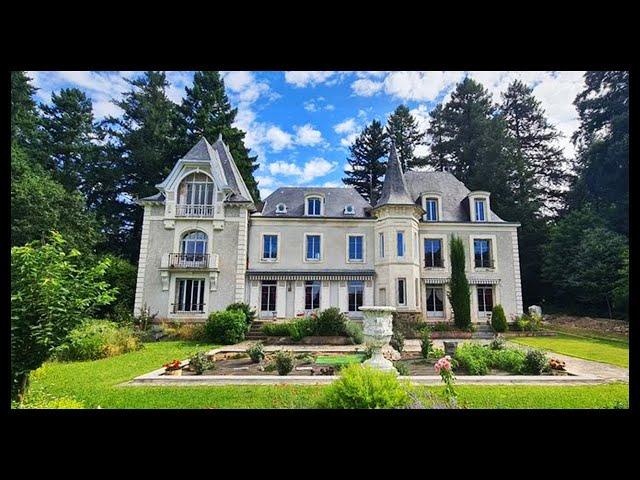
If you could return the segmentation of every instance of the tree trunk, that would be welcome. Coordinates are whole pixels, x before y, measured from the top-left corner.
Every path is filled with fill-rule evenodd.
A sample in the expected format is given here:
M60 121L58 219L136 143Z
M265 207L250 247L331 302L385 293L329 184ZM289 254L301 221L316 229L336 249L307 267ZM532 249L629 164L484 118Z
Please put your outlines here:
M607 303L609 315L609 319L612 319L612 313L611 304L608 296L605 296L605 299Z
M22 403L29 384L29 373L23 373L18 376L18 388L16 394L16 400L20 403Z

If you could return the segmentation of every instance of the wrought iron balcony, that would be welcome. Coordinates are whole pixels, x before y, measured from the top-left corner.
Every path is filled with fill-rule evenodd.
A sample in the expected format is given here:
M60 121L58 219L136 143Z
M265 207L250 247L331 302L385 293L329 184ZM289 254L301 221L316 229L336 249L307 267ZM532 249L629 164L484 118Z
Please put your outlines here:
M210 254L190 253L170 253L169 256L168 268L210 268Z
M204 303L172 303L172 313L176 314L177 313L204 313L204 309L205 305Z
M176 207L176 217L214 217L215 210L213 204L177 204Z

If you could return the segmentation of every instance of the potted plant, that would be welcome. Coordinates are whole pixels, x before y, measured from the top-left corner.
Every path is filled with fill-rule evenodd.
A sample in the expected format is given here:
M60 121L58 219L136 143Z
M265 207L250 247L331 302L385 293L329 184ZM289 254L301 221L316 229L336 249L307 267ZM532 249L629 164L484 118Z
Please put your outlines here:
M165 374L170 375L181 376L182 374L182 369L180 360L174 359L172 362L164 364L163 366L165 369Z

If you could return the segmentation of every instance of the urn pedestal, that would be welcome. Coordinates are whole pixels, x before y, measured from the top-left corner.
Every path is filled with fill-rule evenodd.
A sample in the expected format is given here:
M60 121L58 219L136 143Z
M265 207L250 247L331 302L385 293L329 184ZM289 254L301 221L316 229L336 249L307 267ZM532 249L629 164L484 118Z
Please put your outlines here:
M396 309L390 306L363 306L359 308L364 313L363 325L364 343L372 348L372 357L363 363L379 370L398 373L392 362L386 359L383 354L382 349L388 345L393 333L392 320L392 314Z

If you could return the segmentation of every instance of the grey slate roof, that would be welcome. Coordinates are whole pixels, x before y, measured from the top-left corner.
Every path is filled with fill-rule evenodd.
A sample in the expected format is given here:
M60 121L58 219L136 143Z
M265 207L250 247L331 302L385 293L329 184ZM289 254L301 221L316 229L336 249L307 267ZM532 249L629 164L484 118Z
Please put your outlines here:
M221 162L225 176L230 187L234 192L229 200L233 202L249 202L253 203L253 199L245 184L228 148L224 143L221 134L214 144L213 147L217 152Z
M385 205L405 205L414 203L410 197L400 163L398 159L395 144L391 143L389 158L381 195L375 207Z
M152 201L160 202L164 203L165 199L165 194L161 192L157 193L157 194L140 199L140 201L147 201L154 202Z
M353 187L337 188L305 187L281 187L276 190L264 200L264 205L262 211L262 216L293 217L304 217L305 206L304 201L306 195L317 193L325 198L324 211L324 217L362 218L368 216L368 210L372 207ZM287 212L283 214L276 214L276 206L280 203L284 203L287 208ZM354 215L349 215L344 213L344 208L348 205L353 205L355 213Z
M441 195L442 205L442 216L441 221L446 221L469 222L470 220L468 201L464 200L471 191L451 173L444 171L409 171L404 175L412 201L419 203L421 194L427 192L434 192ZM492 210L492 221L503 222Z

